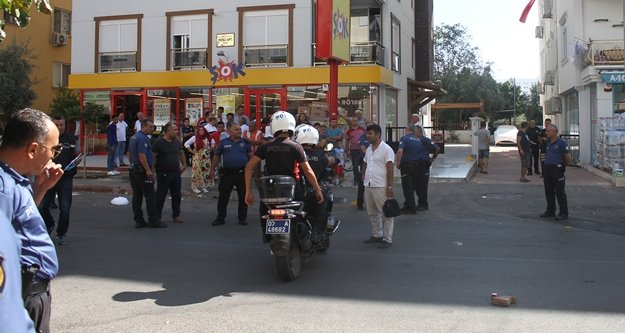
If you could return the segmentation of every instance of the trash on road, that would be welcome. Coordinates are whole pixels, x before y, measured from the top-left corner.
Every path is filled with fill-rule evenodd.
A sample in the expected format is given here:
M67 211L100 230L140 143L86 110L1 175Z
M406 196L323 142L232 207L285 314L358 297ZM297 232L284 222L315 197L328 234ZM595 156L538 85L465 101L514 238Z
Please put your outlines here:
M451 243L455 246L463 246L463 243L461 242L453 242Z
M121 197L115 197L115 198L111 200L111 204L121 206L128 205L129 203L128 199L124 197L120 196Z
M491 305L503 307L507 307L514 304L518 304L515 296L508 296L498 295L498 293L491 293Z

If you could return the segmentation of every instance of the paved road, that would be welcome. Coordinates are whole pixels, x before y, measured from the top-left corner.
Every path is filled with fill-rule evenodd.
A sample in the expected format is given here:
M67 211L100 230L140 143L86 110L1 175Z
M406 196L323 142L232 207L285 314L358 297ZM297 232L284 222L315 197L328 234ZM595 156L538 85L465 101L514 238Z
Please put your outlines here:
M502 151L488 175L479 175L466 184L437 183L431 185L430 210L414 216L402 216L397 219L393 247L383 250L361 243L369 234L368 218L349 204L354 189L347 188L335 190L338 201L348 201L336 205L336 212L343 222L328 253L313 256L306 264L299 279L288 284L278 279L267 245L261 244L256 209L251 209L249 226L238 226L232 218L225 226L213 227L209 224L215 213L215 198L185 197L183 203L185 223L162 229L134 229L129 206L119 207L108 204L113 195L98 193L76 193L67 246L58 247L62 272L53 285L53 332L467 332L622 332L625 325L625 287L625 245L622 230L625 223L622 205L623 189L616 189L599 180L571 182L568 188L572 218L565 224L542 220L536 216L545 209L543 195L538 179L528 185L506 180L510 167L503 167L510 151ZM509 308L495 308L488 303L491 291L518 296L519 305Z

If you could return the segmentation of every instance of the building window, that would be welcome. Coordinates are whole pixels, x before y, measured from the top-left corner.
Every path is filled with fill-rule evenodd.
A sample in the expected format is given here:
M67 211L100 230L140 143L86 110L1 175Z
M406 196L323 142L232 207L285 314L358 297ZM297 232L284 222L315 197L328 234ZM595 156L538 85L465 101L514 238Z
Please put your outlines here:
M391 15L392 28L391 31L391 69L394 71L400 72L400 65L401 61L400 57L401 45L400 41L401 39L401 34L400 23L395 16Z
M293 50L292 51L293 38L293 11L294 5L276 5L274 6L238 7L239 15L239 61L245 63L247 67L262 66L292 66Z
M70 73L70 64L58 63L54 63L53 65L52 86L56 88L67 87L68 85L68 76Z
M53 32L62 34L71 35L71 12L61 9L55 8L54 11Z
M167 48L168 52L167 57L167 69L175 69L173 70L195 68L200 69L210 67L210 55L212 16L214 10L199 10L197 11L173 12L166 13L168 19L167 34L169 37Z
M9 12L5 11L4 12L4 20L6 24L18 25L19 27L19 23L16 17L12 16Z
M138 15L117 16L109 17L98 17L94 18L96 22L96 41L95 45L96 49L95 56L96 72L111 72L134 71L140 71L141 47L141 23L143 15Z
M561 27L561 61L565 62L568 58L568 47L569 41L568 42L567 20L567 16L565 13L561 18L559 22Z
M386 127L398 127L398 102L397 98L398 95L397 90L391 89L387 89L386 94Z

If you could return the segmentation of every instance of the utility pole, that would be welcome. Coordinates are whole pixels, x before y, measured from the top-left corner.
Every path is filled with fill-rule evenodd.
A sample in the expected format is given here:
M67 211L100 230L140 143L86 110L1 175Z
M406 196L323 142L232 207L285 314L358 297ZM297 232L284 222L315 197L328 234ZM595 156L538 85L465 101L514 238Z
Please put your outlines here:
M514 125L514 122L516 118L516 81L514 77L513 80L513 118L511 122L512 125Z

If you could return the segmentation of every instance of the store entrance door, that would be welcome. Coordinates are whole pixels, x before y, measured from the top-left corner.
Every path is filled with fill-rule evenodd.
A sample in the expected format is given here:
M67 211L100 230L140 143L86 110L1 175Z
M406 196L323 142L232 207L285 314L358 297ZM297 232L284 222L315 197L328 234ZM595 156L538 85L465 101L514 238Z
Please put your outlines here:
M115 115L119 115L119 113L124 113L125 117L125 121L128 125L129 129L129 133L134 133L134 124L137 119L137 113L141 111L144 115L146 114L145 105L145 94L141 91L126 91L122 92L112 92L112 109Z
M245 89L244 102L245 114L249 116L251 120L256 120L258 126L260 123L262 118L272 114L277 111L282 110L286 110L287 102L286 87L279 89L255 89L247 88Z

